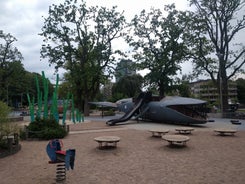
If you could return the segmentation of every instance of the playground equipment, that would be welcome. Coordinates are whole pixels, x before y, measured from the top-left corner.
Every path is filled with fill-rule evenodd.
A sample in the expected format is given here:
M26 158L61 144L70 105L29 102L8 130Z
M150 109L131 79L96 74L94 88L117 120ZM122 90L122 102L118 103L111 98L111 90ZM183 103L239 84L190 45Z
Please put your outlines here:
M29 104L30 122L34 122L36 117L37 118L41 118L46 119L51 118L55 119L58 124L59 122L59 116L58 97L58 91L59 75L57 74L56 78L56 82L53 94L52 93L52 97L49 101L48 96L49 92L48 87L48 80L45 76L45 74L43 70L42 72L42 83L41 85L40 83L37 76L35 78L37 91L36 104L35 102L35 98L33 95L32 99L28 93L27 96L28 102ZM82 113L77 109L75 109L73 95L69 94L68 93L67 98L68 99L63 99L62 108L62 124L65 125L66 115L68 108L69 102L71 102L72 110L71 108L72 122L74 123L84 121L84 118ZM43 88L43 91L41 91L41 86L42 84Z
M155 122L165 122L171 124L182 124L186 125L195 124L203 124L207 122L206 105L207 102L202 100L191 98L182 97L176 96L168 96L163 98L156 96L152 96L151 92L143 92L133 101L127 101L118 105L118 110L125 112L123 116L117 119L112 119L106 122L109 125L115 125L115 124L127 121L133 117L138 120L143 120Z
M46 148L46 151L50 159L49 164L56 164L56 181L61 181L66 179L66 170L69 170L71 167L72 171L74 169L75 153L75 149L61 150L61 149L63 146L63 144L61 140L57 139L52 139L54 140L50 140Z

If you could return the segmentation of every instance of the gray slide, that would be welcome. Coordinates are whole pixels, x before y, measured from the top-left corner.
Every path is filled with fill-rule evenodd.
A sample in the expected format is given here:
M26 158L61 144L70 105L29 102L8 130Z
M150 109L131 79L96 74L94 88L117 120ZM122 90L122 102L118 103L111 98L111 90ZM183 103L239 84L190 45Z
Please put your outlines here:
M116 124L117 123L124 122L130 119L137 111L142 105L144 101L144 98L141 98L132 110L125 114L121 117L117 119L112 119L106 122L106 124L110 125L111 126Z

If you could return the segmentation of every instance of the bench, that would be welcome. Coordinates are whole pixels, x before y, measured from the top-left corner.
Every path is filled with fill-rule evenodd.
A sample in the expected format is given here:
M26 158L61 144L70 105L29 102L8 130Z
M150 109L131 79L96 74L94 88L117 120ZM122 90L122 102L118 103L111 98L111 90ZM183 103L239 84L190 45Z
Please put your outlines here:
M180 134L191 134L192 131L194 131L194 128L188 127L182 127L174 129Z
M148 131L151 132L153 137L160 137L165 134L169 132L169 130L167 129L152 129Z
M219 133L219 135L224 135L222 136L227 135L233 135L238 131L234 129L233 129L219 128L221 129L216 129L213 131Z
M170 145L186 145L186 142L190 140L188 136L180 135L163 135L162 138L163 140L168 141Z
M238 120L230 120L231 123L237 125L241 125L241 122Z
M102 136L94 138L95 141L98 142L99 146L100 149L107 148L116 148L117 146L117 144L120 140L120 138L116 136Z

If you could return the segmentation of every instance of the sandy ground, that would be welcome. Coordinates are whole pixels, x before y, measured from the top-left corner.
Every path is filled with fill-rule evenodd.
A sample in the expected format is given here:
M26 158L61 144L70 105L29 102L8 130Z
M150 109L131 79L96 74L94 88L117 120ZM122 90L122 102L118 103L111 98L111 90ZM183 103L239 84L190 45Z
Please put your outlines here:
M70 125L70 134L62 140L64 145L63 149L76 149L75 169L67 171L67 179L61 183L74 184L82 183L87 184L166 184L213 184L226 183L243 184L245 180L245 131L240 129L234 136L218 136L213 130L214 126L193 127L196 128L191 135L186 147L173 147L160 138L154 138L148 130L152 126L165 127L170 129L169 134L175 134L174 126L158 124L133 124L110 127L106 126L104 122L97 122L90 121L74 125ZM56 183L55 176L56 165L48 164L49 159L46 153L46 146L49 141L21 141L22 149L16 154L0 159L0 184L51 184ZM98 143L94 141L94 138L103 135L112 135L119 136L121 139L116 149L98 149ZM227 124L222 126L228 126Z

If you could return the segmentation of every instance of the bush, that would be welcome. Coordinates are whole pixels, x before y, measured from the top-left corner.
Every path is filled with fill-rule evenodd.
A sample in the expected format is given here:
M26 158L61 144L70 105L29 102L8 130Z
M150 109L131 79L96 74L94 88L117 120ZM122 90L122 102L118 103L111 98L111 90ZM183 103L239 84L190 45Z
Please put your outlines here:
M11 135L14 135L14 133L19 133L19 129L17 125L15 123L9 122L9 120L8 116L10 112L10 109L4 102L0 101L0 148L5 149L7 148L6 136L7 137Z
M24 130L22 129L20 129L19 136L21 140L26 140L27 136L26 138L26 134Z
M4 123L8 121L8 116L10 112L10 109L4 102L0 101L0 123Z
M107 110L109 111L104 111L103 114L105 116L114 116L115 114L115 112L111 109Z
M31 138L36 138L46 140L53 139L57 139L64 138L67 134L67 132L62 126L57 123L55 119L47 119L35 118L37 119L33 122L28 125L30 126L27 126L29 133L28 137Z

